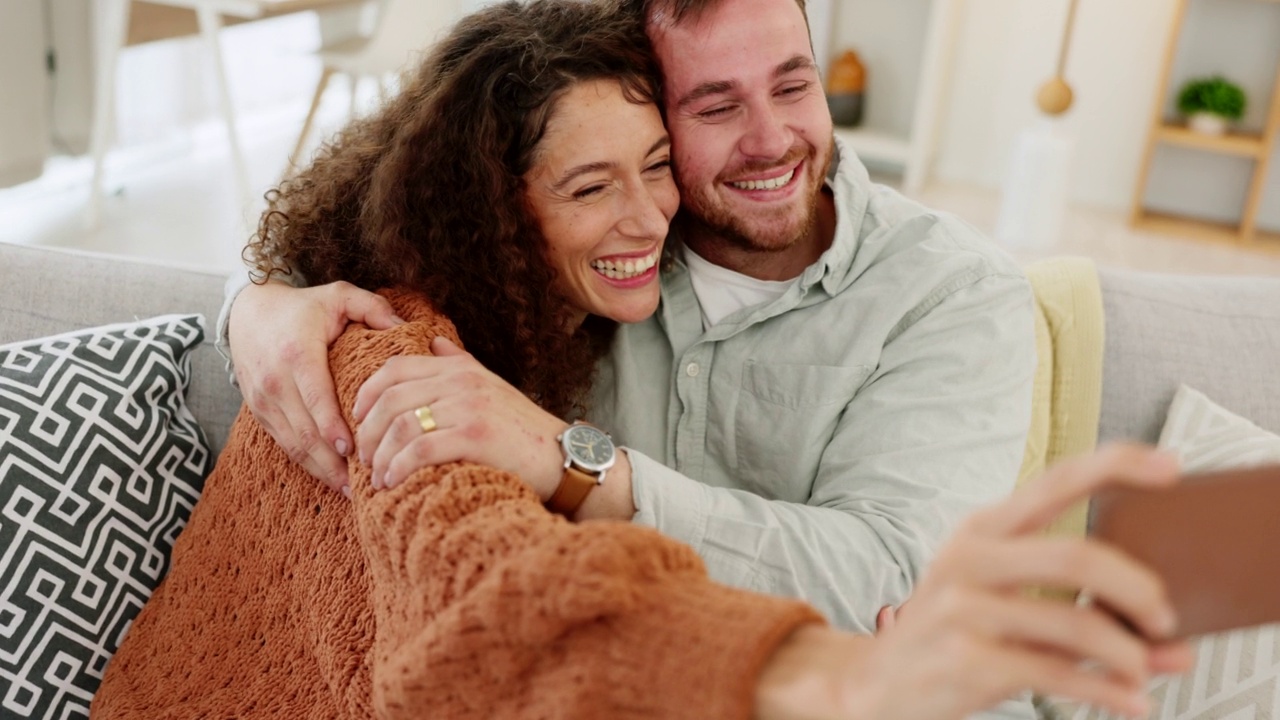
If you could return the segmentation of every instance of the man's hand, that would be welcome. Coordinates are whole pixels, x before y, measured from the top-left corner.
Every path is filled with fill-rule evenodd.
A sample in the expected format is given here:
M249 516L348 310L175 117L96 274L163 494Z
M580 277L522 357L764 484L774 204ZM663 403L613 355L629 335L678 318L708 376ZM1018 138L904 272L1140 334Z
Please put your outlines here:
M393 488L420 467L458 461L469 461L517 473L546 501L559 485L563 470L563 454L555 439L569 424L549 413L448 340L438 337L430 347L435 356L407 356L392 358L361 387L354 411L358 427L357 444L362 460L372 464L374 487ZM437 428L424 433L414 410L429 406Z
M1057 600L1029 598L1023 591L1032 585L1084 590L1138 627L1146 638L1168 638L1177 622L1161 582L1151 571L1108 546L1082 538L1046 538L1038 532L1069 506L1111 483L1153 488L1176 483L1177 461L1144 448L1125 446L1062 464L1003 503L974 515L951 539L919 583L905 611L885 620L875 638L840 638L817 626L798 631L779 648L762 674L757 694L759 718L877 718L883 720L935 720L964 717L1026 690L1074 699L1131 717L1147 716L1146 682L1151 674L1185 671L1193 661L1187 643L1144 640L1098 607L1079 607Z
M230 347L237 379L250 411L293 460L334 490L349 492L347 466L343 458L354 446L352 436L341 415L328 362L328 347L340 336L349 322L360 322L382 331L403 323L384 298L342 282L302 290L274 280L263 285L250 284L234 300L229 321Z

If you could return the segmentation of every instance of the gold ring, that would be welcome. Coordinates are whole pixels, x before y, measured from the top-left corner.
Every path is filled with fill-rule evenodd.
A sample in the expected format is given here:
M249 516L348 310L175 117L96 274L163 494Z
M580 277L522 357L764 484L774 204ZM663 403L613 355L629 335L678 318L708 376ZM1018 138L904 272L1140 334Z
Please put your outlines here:
M429 433L437 429L437 424L433 416L429 406L425 405L416 409L414 413L424 434Z

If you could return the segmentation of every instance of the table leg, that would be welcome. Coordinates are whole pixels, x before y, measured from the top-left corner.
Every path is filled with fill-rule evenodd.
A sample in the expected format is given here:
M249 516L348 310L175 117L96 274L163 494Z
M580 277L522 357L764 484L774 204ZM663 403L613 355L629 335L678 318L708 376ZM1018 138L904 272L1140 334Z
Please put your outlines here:
M334 71L326 65L323 69L301 132L289 160L288 166L282 176L291 176L307 164L302 153L311 130L325 91Z
M124 44L128 23L130 0L101 0L96 18L96 71L90 148L93 159L93 169L88 210L85 219L86 229L97 229L101 224L105 158L114 133L116 84L118 59Z
M246 204L251 201L250 185L246 163L236 127L235 117L219 40L219 32L223 26L219 13L208 4L201 4L197 9L200 31L208 49L213 66L221 107L229 141L237 186L241 202Z

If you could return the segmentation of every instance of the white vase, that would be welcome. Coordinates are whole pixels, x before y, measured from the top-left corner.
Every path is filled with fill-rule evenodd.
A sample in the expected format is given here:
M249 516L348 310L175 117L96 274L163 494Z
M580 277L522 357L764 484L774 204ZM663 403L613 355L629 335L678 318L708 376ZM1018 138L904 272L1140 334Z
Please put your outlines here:
M1198 112L1190 116L1188 125L1191 130L1203 134L1217 136L1221 136L1226 134L1228 126L1228 120L1222 116L1211 113L1203 112Z
M1037 123L1023 130L1017 137L1010 167L1004 183L1004 190L994 237L1009 250L1014 252L1041 253L1053 250L1060 243L1068 211L1075 141L1061 117L1041 117Z

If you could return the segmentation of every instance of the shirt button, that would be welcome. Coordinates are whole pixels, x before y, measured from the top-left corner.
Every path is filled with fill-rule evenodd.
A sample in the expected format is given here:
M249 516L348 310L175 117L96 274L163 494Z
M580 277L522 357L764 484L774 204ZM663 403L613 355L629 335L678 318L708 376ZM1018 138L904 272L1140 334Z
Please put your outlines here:
M700 371L700 366L696 363L690 363L686 368L686 374L690 377L697 377Z

